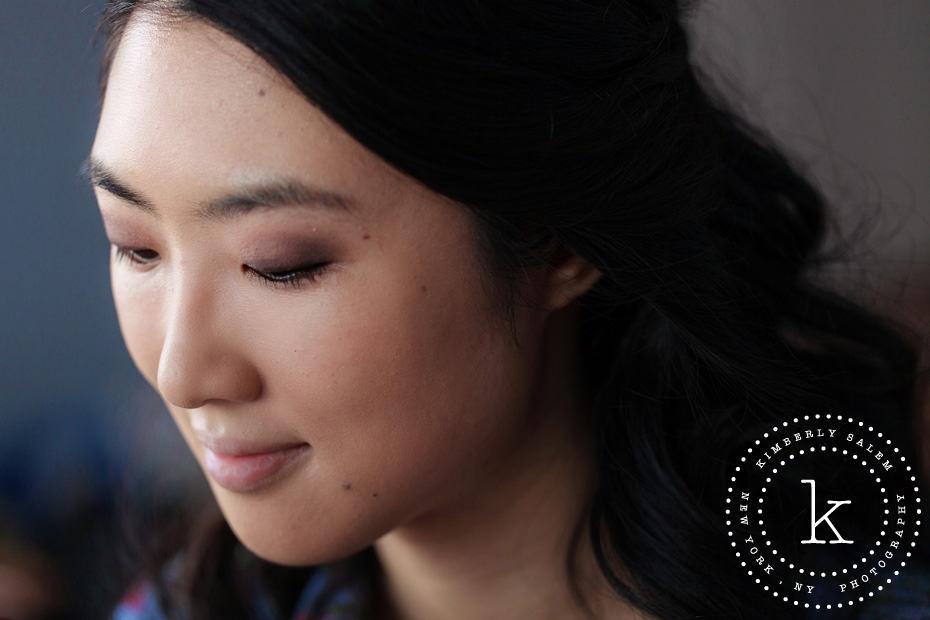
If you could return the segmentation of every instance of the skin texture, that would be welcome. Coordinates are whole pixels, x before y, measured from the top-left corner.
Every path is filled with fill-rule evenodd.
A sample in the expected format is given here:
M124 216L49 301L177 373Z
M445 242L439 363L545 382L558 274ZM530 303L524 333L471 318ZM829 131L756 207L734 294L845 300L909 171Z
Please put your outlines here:
M568 590L563 567L570 533L591 490L593 466L580 410L585 404L577 378L573 302L600 276L580 258L565 252L551 270L529 275L525 284L538 309L516 308L517 347L506 324L495 314L478 260L471 213L390 167L347 135L253 53L228 36L198 21L168 23L137 13L128 26L113 65L91 156L152 207L147 212L104 187L94 188L110 243L112 288L122 334L135 365L162 398L198 462L204 465L204 448L193 432L270 443L307 442L311 447L289 474L253 492L231 492L206 477L233 532L256 554L281 564L304 565L336 560L374 543L383 567L383 615L401 618L582 617ZM350 209L298 207L259 209L220 221L197 217L196 207L257 179L286 177L350 198ZM269 286L245 267L278 272L321 260L330 263L317 280L295 287ZM634 617L622 603L603 597L593 607L612 618ZM582 545L581 580L604 592L586 548ZM134 249L137 262L116 256L116 246Z

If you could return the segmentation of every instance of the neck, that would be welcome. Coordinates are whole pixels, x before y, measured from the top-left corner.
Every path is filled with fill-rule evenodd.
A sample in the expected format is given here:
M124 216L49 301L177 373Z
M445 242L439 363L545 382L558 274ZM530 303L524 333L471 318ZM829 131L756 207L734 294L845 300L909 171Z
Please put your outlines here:
M589 431L580 423L586 404L580 389L566 381L574 372L547 362L533 406L538 408L533 433L490 474L481 490L451 508L426 514L384 535L374 545L382 570L378 594L383 615L400 620L464 620L494 618L641 618L609 589L599 572L588 542L585 509L593 491L594 463ZM581 602L571 586L570 562L587 605ZM574 358L562 354L543 357L565 360ZM578 545L571 544L577 532Z

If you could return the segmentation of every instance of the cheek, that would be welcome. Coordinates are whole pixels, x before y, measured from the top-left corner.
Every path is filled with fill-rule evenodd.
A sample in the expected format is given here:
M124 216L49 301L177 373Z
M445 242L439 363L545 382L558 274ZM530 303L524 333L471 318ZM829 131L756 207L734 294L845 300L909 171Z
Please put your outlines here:
M120 265L111 262L111 288L119 325L127 349L134 363L147 382L157 390L157 366L163 340L161 309L161 295L153 285L144 286L139 283L135 274L127 274Z
M386 491L408 510L424 509L423 496L439 500L439 490L457 492L514 439L522 394L527 389L529 369L526 355L512 346L508 329L490 318L476 274L448 264L435 270L385 270L377 284L358 288L358 298L334 304L330 311L316 314L312 325L303 328L302 346L291 349L289 371L279 378L279 388L290 392L289 399L303 404L304 415L299 421L302 436L314 446L317 465L328 477L382 497ZM391 280L389 272L411 274Z
M250 359L263 374L265 409L276 413L268 423L283 428L313 445L312 462L300 476L271 495L253 497L216 493L235 534L258 555L285 564L318 563L346 555L416 517L449 509L473 496L493 478L495 467L524 438L522 396L528 389L531 357L511 344L509 329L490 319L476 275L453 262L444 262L428 269L387 260L376 267L370 262L363 272L344 273L301 295L263 298L264 304L253 303L247 329L257 329L247 337L258 344L250 349Z

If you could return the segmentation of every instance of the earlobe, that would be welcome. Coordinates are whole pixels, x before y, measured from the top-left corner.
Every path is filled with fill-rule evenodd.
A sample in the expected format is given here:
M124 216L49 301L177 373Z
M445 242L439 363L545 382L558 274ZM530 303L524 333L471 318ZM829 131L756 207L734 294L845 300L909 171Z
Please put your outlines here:
M586 260L565 249L562 258L551 267L546 297L546 306L551 310L556 310L566 306L589 290L603 274Z

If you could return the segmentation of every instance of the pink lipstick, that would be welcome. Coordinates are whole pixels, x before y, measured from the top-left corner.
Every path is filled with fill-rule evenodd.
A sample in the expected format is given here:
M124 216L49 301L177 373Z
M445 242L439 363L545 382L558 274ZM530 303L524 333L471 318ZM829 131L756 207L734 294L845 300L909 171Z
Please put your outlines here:
M204 456L204 467L212 479L222 487L232 492L243 493L255 492L281 479L294 470L308 454L310 447L308 443L299 443L268 445L204 438L200 438L205 447Z

